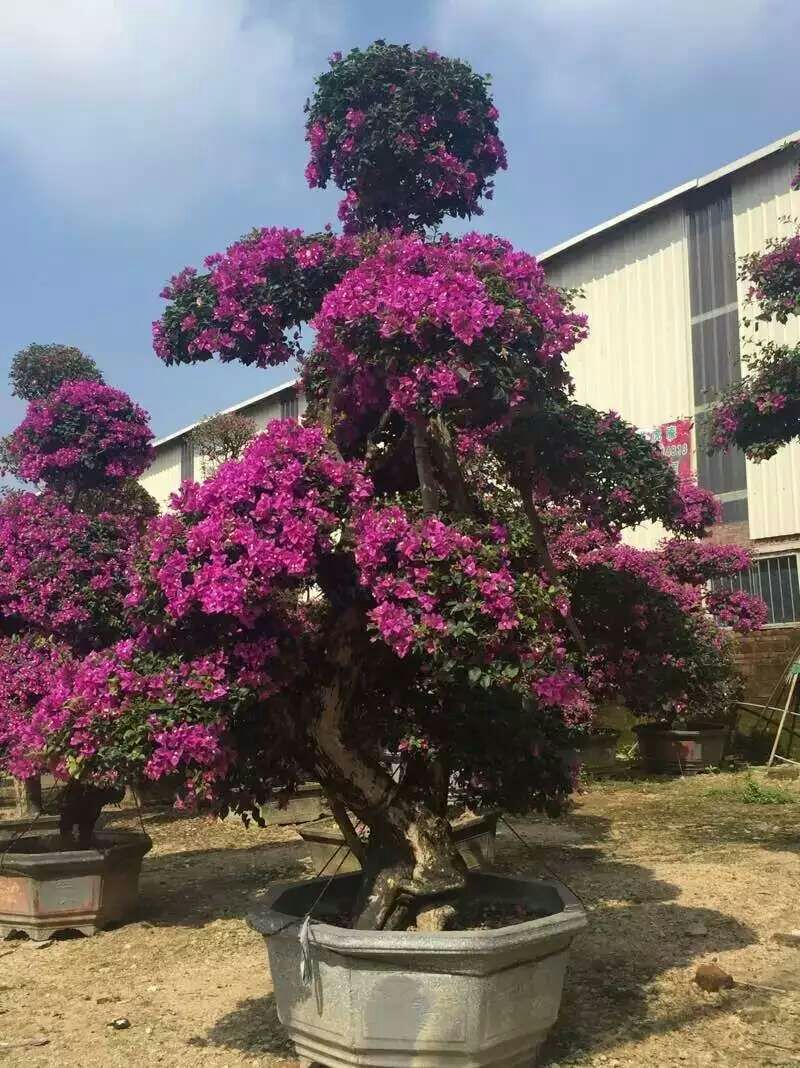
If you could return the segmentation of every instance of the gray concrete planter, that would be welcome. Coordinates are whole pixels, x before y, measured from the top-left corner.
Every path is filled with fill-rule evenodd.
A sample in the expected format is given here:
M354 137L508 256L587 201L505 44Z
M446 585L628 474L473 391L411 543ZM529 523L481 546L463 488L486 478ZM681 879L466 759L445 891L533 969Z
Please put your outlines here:
M669 729L651 725L643 725L635 728L641 763L646 771L657 774L695 774L711 767L719 767L723 761L729 730L725 727L713 727L697 730Z
M321 817L330 815L329 806L321 785L315 782L308 782L299 786L283 807L276 801L271 801L260 807L261 816L268 825L287 825L300 824L320 819Z
M608 774L614 772L617 767L616 755L621 731L607 729L579 737L575 743L575 750L583 768L594 774Z
M8 819L0 819L0 848L9 842L23 838L38 837L59 834L60 815L42 815Z
M324 871L326 875L360 871L360 863L352 853L345 854L344 838L334 820L320 820L300 827L298 832L307 846L312 867L315 872ZM453 837L463 858L470 868L484 868L494 863L496 831L499 813L493 810L488 812L462 820L452 826Z
M556 882L471 872L466 892L474 898L532 904L544 917L493 930L449 931L434 933L356 931L313 920L310 926L309 967L305 981L301 974L300 921L325 886L325 878L275 886L249 921L266 939L279 1016L303 1061L338 1067L367 1065L382 1068L474 1068L530 1064L558 1015L569 949L575 934L586 925L585 911L570 892ZM336 876L314 913L323 919L353 900L360 876Z
M137 903L139 876L143 857L152 847L152 841L144 834L120 831L103 833L97 836L97 848L84 850L56 848L61 840L45 837L20 839L3 856L0 868L0 937L19 930L34 940L44 940L61 930L74 929L90 936L106 925L126 919Z

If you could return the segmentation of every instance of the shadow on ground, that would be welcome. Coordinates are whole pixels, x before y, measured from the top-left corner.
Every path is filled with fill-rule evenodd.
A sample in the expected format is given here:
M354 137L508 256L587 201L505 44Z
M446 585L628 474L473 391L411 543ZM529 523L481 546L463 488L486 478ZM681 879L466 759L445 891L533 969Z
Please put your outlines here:
M222 1017L204 1037L190 1040L189 1045L200 1048L210 1046L236 1050L254 1055L267 1054L277 1058L293 1059L296 1055L294 1049L278 1019L274 995L270 994L264 997L249 999L239 1002L234 1010Z
M258 900L259 894L274 882L304 877L307 873L300 845L265 844L243 849L216 849L158 855L143 867L140 890L140 912L154 926L201 927L217 919L246 917Z
M690 1026L693 1021L729 1011L729 1006L686 997L685 981L665 1013L662 979L668 972L759 941L754 931L731 916L710 908L690 907L676 903L680 888L655 876L649 867L624 859L613 859L611 853L624 830L618 819L582 813L579 808L564 819L511 821L513 828L523 835L525 846L501 823L497 860L500 870L519 871L525 865L535 872L553 875L570 887L587 908L589 925L573 944L560 1018L543 1052L542 1065L614 1048L626 1040L662 1035ZM704 842L717 841L717 827L706 829ZM649 1004L659 996L658 1013L651 1013ZM699 936L690 933L700 928L707 933ZM641 813L637 813L637 831L641 826ZM750 839L736 836L736 843ZM681 837L686 825L681 821Z

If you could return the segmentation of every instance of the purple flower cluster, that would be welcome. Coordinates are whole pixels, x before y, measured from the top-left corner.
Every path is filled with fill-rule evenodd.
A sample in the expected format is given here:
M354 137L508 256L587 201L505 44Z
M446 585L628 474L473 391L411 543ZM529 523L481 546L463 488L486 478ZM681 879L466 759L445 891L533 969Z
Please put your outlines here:
M745 633L762 627L768 620L768 610L764 601L760 598L740 590L709 591L706 597L706 607L719 624L730 628L740 633Z
M166 363L204 361L217 354L222 361L237 360L262 367L280 365L300 353L299 328L314 312L323 293L360 254L357 241L328 233L306 236L301 230L271 227L256 230L221 253L210 254L204 261L209 273L201 275L189 266L171 279L160 295L172 303L162 317L153 323L153 341L155 353Z
M540 389L542 372L559 384L567 379L562 359L586 333L586 318L570 310L559 292L547 284L542 267L534 257L514 251L508 241L470 233L462 238L430 242L416 236L389 238L352 270L326 295L313 323L317 333L317 367L322 360L328 379L346 383L356 399L355 406L362 407L374 391L374 376L386 384L390 406L408 416L413 410L434 411L450 406L453 400L473 409L475 390L506 396L505 409L526 399L528 387Z
M0 747L6 742L6 764L14 773L38 774L47 769L63 780L78 774L84 780L105 786L131 774L143 774L152 779L175 775L184 780L182 795L190 800L211 795L215 782L224 776L232 758L225 731L225 702L230 692L229 674L235 674L222 653L195 659L155 655L146 651L146 643L128 640L79 660L70 659L54 646L47 661L34 649L28 663L41 666L43 684L27 686L24 702L0 700ZM5 698L5 652L0 646L0 697ZM10 677L19 684L20 670Z
M125 566L137 538L136 524L127 517L107 514L95 516L73 512L53 494L11 493L0 504L0 616L9 627L28 629L65 640L78 647L100 644L121 625L122 602L127 590Z
M722 516L721 506L713 493L699 486L692 481L687 480L682 483L674 495L671 506L670 530L692 537L702 537Z
M57 489L97 487L139 476L154 456L147 414L123 392L94 381L68 381L45 399L32 401L22 422L7 440L7 449L15 473L27 481L42 482Z
M747 294L748 300L759 303L760 308L759 318L766 319L774 318L785 324L789 316L800 314L800 232L786 238L771 240L765 252L747 257L743 260L740 277L751 284Z
M325 187L330 179L346 193L338 211L347 232L361 232L375 225L388 229L417 219L420 225L436 224L448 212L463 217L481 213L480 198L493 196L492 176L507 166L506 150L496 128L499 113L488 97L485 83L462 64L424 49L416 51L377 43L364 52L357 50L331 64L332 70L318 79L318 91L309 111L306 135L311 157L304 173L310 187ZM437 113L418 111L420 94L430 101ZM385 186L391 186L393 197L385 196ZM398 212L398 199L406 209Z
M288 420L274 422L246 448L241 460L225 462L211 479L202 484L186 483L173 499L171 511L151 523L146 560L147 579L160 589L167 615L173 620L185 620L195 614L229 617L249 629L267 613L278 610L281 592L313 582L320 557L335 550L333 538L347 512L371 496L372 489L359 464L340 461L331 453L321 428L304 428ZM129 602L133 605L144 600L144 586L138 584Z
M45 741L32 718L32 711L40 702L54 691L61 672L72 661L68 647L43 637L28 634L0 638L0 762L7 772L20 779L30 778L43 770L40 757Z
M522 621L514 576L510 570L506 551L502 544L488 548L489 539L481 539L433 516L416 521L399 506L365 509L357 521L355 558L362 582L376 603L369 616L381 637L402 658L413 648L431 651L439 640L458 633L457 619L453 615L453 597L462 599L456 613L464 613L468 601L477 626L485 625L487 632L514 632ZM461 586L457 593L453 581Z
M664 541L660 547L667 573L680 582L700 586L714 578L731 577L748 568L751 561L751 554L746 550L736 545L716 544L703 541L674 538Z
M757 359L751 359L749 374L725 393L713 410L710 427L710 442L716 449L742 448L750 459L757 462L772 457L781 445L793 439L800 428L800 347L791 348L770 344L761 345Z

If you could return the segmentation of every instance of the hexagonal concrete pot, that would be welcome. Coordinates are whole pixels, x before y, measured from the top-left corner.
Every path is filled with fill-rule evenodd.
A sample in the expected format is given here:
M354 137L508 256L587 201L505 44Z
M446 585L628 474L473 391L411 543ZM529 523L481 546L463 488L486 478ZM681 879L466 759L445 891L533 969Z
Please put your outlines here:
M0 819L0 848L9 842L23 838L38 837L59 834L60 817L56 815L41 815L6 819Z
M262 806L260 810L262 817L268 825L282 826L305 823L317 820L330 814L329 805L321 785L315 782L307 782L298 786L286 803L282 805L277 801L271 801Z
M24 838L14 843L3 856L0 866L0 937L20 930L34 940L45 940L60 930L74 929L90 936L106 925L128 918L138 900L138 882L143 857L152 847L152 841L144 834L118 831L96 835L97 847L84 850L58 848L62 840L56 837Z
M301 975L302 951L299 934L302 919L326 883L325 878L278 886L265 896L263 907L249 917L250 924L265 936L279 1015L302 1060L339 1068L370 1065L385 1068L480 1068L491 1065L506 1068L531 1063L558 1015L569 949L574 936L587 924L584 910L571 893L557 882L470 872L466 892L474 898L530 904L543 913L541 918L492 930L447 931L434 933L352 930L313 920L310 926L310 966L306 981ZM325 919L353 901L361 879L357 874L335 877L314 912Z
M595 775L605 775L613 773L617 768L616 754L621 732L614 729L604 729L591 734L587 734L577 739L575 743L575 750L582 766L585 770Z
M687 775L704 771L711 767L719 767L724 759L729 729L723 726L716 727L712 726L696 730L682 729L671 729L649 724L635 727L641 762L645 770L652 773Z

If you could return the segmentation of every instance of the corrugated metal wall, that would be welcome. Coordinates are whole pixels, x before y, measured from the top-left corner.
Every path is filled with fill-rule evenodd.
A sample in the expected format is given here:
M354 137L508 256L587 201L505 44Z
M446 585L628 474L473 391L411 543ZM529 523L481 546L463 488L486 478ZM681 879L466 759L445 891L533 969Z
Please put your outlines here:
M162 510L166 507L171 494L180 487L181 475L181 439L176 440L158 448L155 460L139 479L141 484L155 499Z
M789 184L795 168L786 154L767 160L735 175L732 185L735 243L737 257L763 248L768 237L790 233L791 226L780 221L784 215L800 216L800 193L790 193ZM800 532L800 445L796 442L781 450L772 460L759 464L747 463L747 475L751 537L756 539L792 535ZM792 345L800 342L800 321L796 318L784 327L777 324L760 324L756 337ZM745 353L753 335L751 329L749 336L743 333L742 348ZM745 286L740 283L740 301L744 295Z
M681 203L630 223L544 263L549 277L556 285L582 288L585 295L578 307L589 315L590 335L568 359L576 384L576 398L601 409L614 409L636 426L647 427L690 415L693 411L688 254L685 213ZM644 525L629 533L625 540L644 547L653 546L663 534L658 526Z

